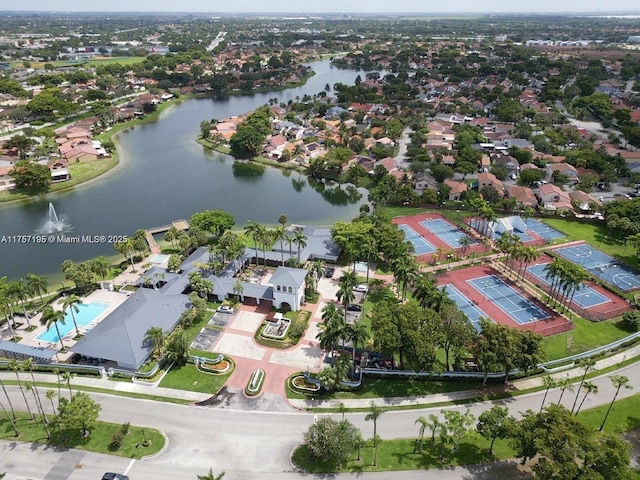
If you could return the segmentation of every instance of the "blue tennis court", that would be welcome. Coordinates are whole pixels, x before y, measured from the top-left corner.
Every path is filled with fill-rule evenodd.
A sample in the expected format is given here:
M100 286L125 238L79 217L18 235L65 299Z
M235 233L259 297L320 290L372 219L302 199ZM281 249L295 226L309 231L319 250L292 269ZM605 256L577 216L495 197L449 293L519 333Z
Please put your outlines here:
M413 244L415 250L415 254L418 255L430 253L435 252L436 248L430 243L426 240L408 225L404 224L397 225L405 234L405 238Z
M631 268L618 262L612 257L586 244L582 244L555 249L554 252L573 263L584 267L589 273L618 288L623 291L629 291L640 288L640 278L638 278L638 272Z
M588 308L611 302L609 298L603 295L589 286L583 284L582 286L577 289L573 295L572 302L582 308ZM527 271L534 276L541 282L547 285L551 286L551 278L547 278L545 268L547 264L540 264L527 267Z
M537 306L510 286L494 275L486 276L466 281L488 300L499 308L507 315L520 325L548 318L550 317L545 311Z
M480 318L486 318L491 320L488 315L469 299L452 284L448 284L440 288L444 289L448 296L457 306L463 313L465 313L476 330L480 332L479 322Z
M464 246L460 242L463 237L468 238L470 242L469 245L473 245L477 243L476 241L466 235L462 230L442 219L433 219L419 222L421 226L436 236L452 248L460 248Z
M533 219L528 219L524 222L527 226L527 229L533 232L537 235L547 240L553 240L564 237L564 234L541 222L537 220Z

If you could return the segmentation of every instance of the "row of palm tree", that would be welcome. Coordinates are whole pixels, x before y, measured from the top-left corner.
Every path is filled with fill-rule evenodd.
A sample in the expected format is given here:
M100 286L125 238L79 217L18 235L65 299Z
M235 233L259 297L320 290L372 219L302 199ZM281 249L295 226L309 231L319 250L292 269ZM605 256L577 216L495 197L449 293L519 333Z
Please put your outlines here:
M256 251L256 263L259 263L258 252L261 248L263 252L263 265L266 265L266 253L275 240L279 240L282 245L288 244L289 248L290 259L293 255L292 250L292 245L296 245L297 249L297 259L299 265L301 252L307 246L307 237L301 229L296 229L292 234L287 231L286 227L287 219L286 215L280 215L279 220L280 226L270 230L264 225L252 220L249 221L247 226L244 227L245 232L253 238ZM281 264L285 265L284 252L282 248L281 253Z
M16 313L16 309L19 305L29 328L32 327L27 309L26 304L33 296L39 296L41 302L43 301L42 295L47 292L48 284L46 277L30 273L24 279L20 279L13 281L8 281L6 276L0 277L0 310L8 323L12 336L15 341L15 333L13 329L13 325Z
M29 416L29 420L38 423L39 416L45 429L48 439L52 436L49 427L49 423L33 371L34 367L32 357L21 362L13 359L8 363L8 369L14 371L16 377L16 381L22 396L27 411ZM15 408L7 391L4 383L0 377L0 385L11 412L10 415L4 404L0 399L0 407L5 415L9 420L16 437L20 435L15 421L17 417ZM60 389L61 382L60 381L61 376L59 370L54 370L58 378L58 393L52 390L48 390L45 394L46 399L50 401L54 416L56 413L56 408L53 402L54 397L61 398ZM67 383L69 390L69 399L72 395L70 382L74 375L70 372L63 372L62 377ZM35 415L32 410L25 391L33 393L34 403L37 411ZM31 381L24 383L18 372L29 371Z
M582 266L574 264L561 258L555 258L544 267L545 277L551 281L550 294L550 300L559 304L565 308L571 303L576 292L583 286L585 281L589 276L587 272Z

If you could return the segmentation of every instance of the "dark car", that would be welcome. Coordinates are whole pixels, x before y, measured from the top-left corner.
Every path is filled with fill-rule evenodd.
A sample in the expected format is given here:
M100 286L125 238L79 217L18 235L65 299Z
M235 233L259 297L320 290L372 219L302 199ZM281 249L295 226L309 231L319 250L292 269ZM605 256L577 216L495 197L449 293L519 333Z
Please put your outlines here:
M355 304L350 304L347 306L347 310L350 311L355 311L360 312L364 309L363 308L361 305Z
M335 268L333 267L327 267L325 270L325 277L328 278L332 278L335 272Z
M107 472L102 476L102 480L129 480L129 477L123 474L119 474L111 472Z

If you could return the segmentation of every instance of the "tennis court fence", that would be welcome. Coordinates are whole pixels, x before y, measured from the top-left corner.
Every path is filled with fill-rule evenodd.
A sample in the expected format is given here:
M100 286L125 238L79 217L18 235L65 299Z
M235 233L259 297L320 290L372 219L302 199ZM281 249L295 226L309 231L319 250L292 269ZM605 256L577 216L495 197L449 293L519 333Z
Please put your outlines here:
M618 304L614 303L609 307L605 304L601 304L597 306L597 310L594 310L594 307L581 307L574 302L571 302L570 307L572 311L584 318L591 321L601 321L610 319L621 315L631 308L629 305L623 304ZM551 285L542 281L537 277L528 271L525 271L525 278L541 290L550 295L551 293Z

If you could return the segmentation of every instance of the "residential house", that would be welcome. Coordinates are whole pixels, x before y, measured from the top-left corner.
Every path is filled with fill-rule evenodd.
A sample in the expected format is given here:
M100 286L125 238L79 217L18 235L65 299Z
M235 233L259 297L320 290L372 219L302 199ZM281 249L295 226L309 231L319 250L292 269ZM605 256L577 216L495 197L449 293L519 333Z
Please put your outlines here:
M507 170L509 174L516 174L519 172L520 168L519 162L515 158L508 155L500 155L494 159L493 164L498 165L504 166Z
M564 191L559 187L550 183L539 186L537 195L543 207L552 210L573 210L571 199L568 193Z
M518 186L510 186L508 189L508 197L513 198L521 205L528 206L534 208L538 206L538 200L535 195L532 189L528 187Z
M504 188L503 183L499 180L492 174L488 172L483 172L478 174L478 190L481 191L485 187L493 187L500 195L504 195Z
M468 186L465 182L446 179L444 182L444 184L450 187L449 198L450 201L460 201L462 193L467 192Z
M548 164L546 167L548 180L552 182L554 173L557 172L566 176L569 182L576 182L579 180L578 176L578 172L575 167L569 164L565 163L559 163L555 164Z
M603 203L591 196L585 192L580 190L574 190L576 191L569 192L569 196L573 203L578 205L579 210L583 212L587 212L591 210L593 205L600 205Z

